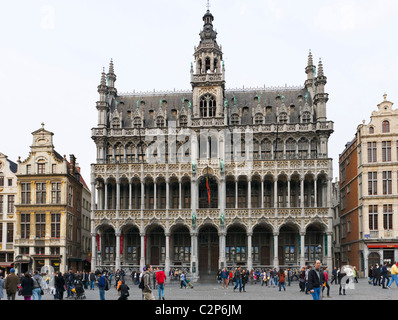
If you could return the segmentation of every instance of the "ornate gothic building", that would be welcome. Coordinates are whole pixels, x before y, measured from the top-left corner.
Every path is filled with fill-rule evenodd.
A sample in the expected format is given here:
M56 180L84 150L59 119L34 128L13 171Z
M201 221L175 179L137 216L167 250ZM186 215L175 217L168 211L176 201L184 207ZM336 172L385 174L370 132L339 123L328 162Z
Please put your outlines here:
M328 155L328 140L333 131L333 122L326 120L326 105L329 97L325 90L327 79L324 75L322 62L315 68L311 52L305 70L307 77L302 87L264 88L227 90L222 47L216 42L217 34L213 27L214 18L208 9L203 18L204 24L199 43L194 52L195 63L191 65L191 80L192 90L184 92L162 92L118 94L115 84L116 77L112 60L107 74L103 72L98 90L100 98L96 105L98 112L98 125L92 129L92 137L97 147L96 163L92 165L92 221L92 268L139 269L146 263L166 268L185 268L196 278L216 272L220 267L241 265L250 268L274 266L299 267L319 259L331 268L332 256L332 219L331 204L332 182L332 160Z

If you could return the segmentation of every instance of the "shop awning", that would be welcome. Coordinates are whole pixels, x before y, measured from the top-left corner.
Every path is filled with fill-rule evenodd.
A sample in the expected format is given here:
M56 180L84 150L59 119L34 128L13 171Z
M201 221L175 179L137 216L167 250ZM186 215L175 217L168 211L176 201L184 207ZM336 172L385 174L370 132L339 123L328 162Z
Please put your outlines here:
M398 243L380 243L376 244L367 244L367 247L370 248L398 248Z
M13 263L11 262L0 262L0 267L13 267Z

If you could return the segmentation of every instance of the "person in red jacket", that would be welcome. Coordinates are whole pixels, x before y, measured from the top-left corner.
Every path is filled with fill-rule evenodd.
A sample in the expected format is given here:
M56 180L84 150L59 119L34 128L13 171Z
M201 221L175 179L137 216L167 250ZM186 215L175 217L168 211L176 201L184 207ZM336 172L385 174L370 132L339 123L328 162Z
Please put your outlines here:
M323 292L326 286L327 290L327 297L330 298L330 294L329 296L330 291L330 287L328 283L328 269L329 268L325 267L323 273L324 271L324 275L323 280L324 282L322 286L322 298L323 296Z
M166 276L164 271L160 268L158 266L156 273L156 280L158 288L159 298L159 300L165 300L164 293L164 288L166 280Z

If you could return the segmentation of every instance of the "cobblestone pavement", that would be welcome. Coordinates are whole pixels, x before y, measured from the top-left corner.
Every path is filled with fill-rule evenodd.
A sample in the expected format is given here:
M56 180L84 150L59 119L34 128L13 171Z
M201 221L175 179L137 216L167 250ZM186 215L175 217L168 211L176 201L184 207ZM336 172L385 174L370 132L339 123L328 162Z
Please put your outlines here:
M217 283L195 283L193 289L181 289L179 283L173 281L170 283L166 283L165 290L165 299L181 301L188 300L287 300L312 300L312 295L299 292L298 281L292 282L291 286L286 286L286 290L279 291L278 287L267 287L260 284L246 284L246 292L240 293L238 289L234 292L233 287L229 285L228 289L224 289ZM359 279L359 283L354 284L355 287L346 291L346 295L339 295L339 285L334 284L330 285L330 294L331 298L326 298L326 288L324 292L324 300L328 301L339 300L398 300L398 287L393 283L390 289L382 289L382 287L369 285L366 279ZM130 288L130 293L129 300L142 300L142 294L138 286L133 284L128 279L127 284ZM86 300L99 300L99 292L97 287L93 290L85 290ZM113 281L112 287L105 294L107 300L118 300L118 295ZM47 293L42 296L42 300L54 300L54 297ZM154 289L154 294L156 301L158 298L158 292ZM64 297L64 301L73 300L67 297L65 292ZM17 296L16 300L23 300L23 297Z

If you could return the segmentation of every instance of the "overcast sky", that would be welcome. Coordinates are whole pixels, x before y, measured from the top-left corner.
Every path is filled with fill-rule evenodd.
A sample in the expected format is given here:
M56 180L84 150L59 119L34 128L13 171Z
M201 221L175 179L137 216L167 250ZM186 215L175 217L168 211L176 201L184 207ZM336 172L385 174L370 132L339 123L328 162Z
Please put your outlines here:
M190 90L190 64L193 60L194 46L199 45L199 33L203 25L202 17L206 11L207 0L148 0L142 1L112 0L67 0L28 0L8 1L2 0L0 10L1 39L0 44L0 124L1 128L0 151L16 162L19 155L23 161L28 157L32 140L32 132L40 128L43 121L46 129L53 132L55 149L62 155L75 154L86 182L90 184L90 164L96 161L96 149L91 137L91 129L97 125L96 101L100 99L97 90L103 66L108 72L109 60L113 59L117 78L116 87L119 92L166 90ZM225 63L227 88L275 86L302 86L306 78L305 70L309 49L313 54L315 65L322 58L325 74L329 80L326 89L330 99L327 105L327 118L335 123L335 130L329 142L329 156L334 159L334 177L338 176L338 157L347 142L353 139L357 127L364 119L368 123L372 112L383 99L383 94L388 93L388 100L398 103L398 1L394 0L302 0L210 0L211 11L215 18L214 26L218 33L218 43L222 45Z

